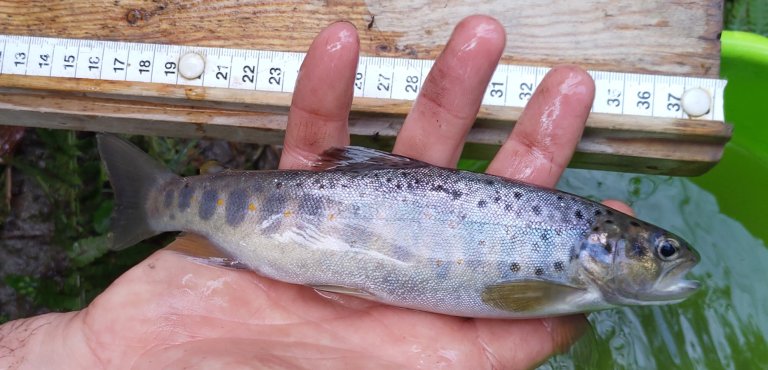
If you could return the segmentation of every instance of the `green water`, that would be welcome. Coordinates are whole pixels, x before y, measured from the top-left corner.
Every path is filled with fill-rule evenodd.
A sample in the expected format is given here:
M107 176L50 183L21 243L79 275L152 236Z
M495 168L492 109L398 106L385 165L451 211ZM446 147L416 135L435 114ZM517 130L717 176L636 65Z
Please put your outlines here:
M601 199L609 198L622 200L630 204L641 218L662 226L684 237L702 254L702 261L690 275L703 283L702 289L682 304L656 307L637 307L593 313L589 318L594 330L566 355L555 357L541 368L637 369L662 368L703 369L745 369L768 368L768 272L768 250L763 240L746 228L743 223L722 212L714 195L689 179L579 170L568 170L558 185L563 190ZM766 203L756 198L754 202ZM768 166L761 170L768 172Z
M599 199L611 198L622 200L632 205L639 217L670 230L685 238L701 253L702 261L690 275L704 284L699 292L681 304L667 306L626 308L595 313L588 316L593 330L566 354L554 358L541 367L547 369L768 369L768 226L768 200L765 195L768 191L768 126L763 109L768 99L768 39L752 34L725 31L722 35L721 75L729 81L725 93L725 117L734 127L734 134L719 164L703 176L691 179L578 170L568 170L558 185L563 190Z

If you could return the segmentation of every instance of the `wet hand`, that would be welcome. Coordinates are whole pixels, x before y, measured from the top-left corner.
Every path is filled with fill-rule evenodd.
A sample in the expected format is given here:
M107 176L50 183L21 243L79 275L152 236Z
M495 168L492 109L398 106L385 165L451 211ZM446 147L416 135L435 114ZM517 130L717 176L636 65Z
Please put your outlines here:
M179 368L183 367L304 368L400 368L445 366L457 368L529 368L572 342L585 328L584 316L529 320L466 319L397 308L350 297L320 294L306 287L277 282L248 271L225 269L201 264L171 249L157 252L118 279L86 309L78 312L45 315L0 326L0 369L16 362L32 369L56 364L57 368ZM478 111L483 95L505 45L504 29L493 19L473 15L460 23L429 75L397 139L394 152L441 166L452 167L457 163L466 136ZM315 156L330 147L349 145L348 122L360 43L353 25L337 22L320 33L312 45L300 72L290 112L281 169L306 169ZM568 163L581 134L595 93L592 79L578 67L566 66L553 69L543 80L506 142L489 166L489 173L552 187ZM207 243L199 238L181 237L169 247ZM611 204L628 213L626 206Z

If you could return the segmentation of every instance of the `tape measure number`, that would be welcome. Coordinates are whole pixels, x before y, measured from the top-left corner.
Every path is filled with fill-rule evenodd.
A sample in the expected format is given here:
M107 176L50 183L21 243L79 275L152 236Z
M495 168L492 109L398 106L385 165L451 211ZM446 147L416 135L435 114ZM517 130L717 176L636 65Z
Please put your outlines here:
M110 80L282 92L292 92L304 54L300 53L86 40L0 35L0 74ZM723 93L727 81L716 79L594 71L589 71L595 81L596 91L592 112L650 117L681 118L696 118L723 122ZM415 100L434 61L375 57L361 57L356 73L354 85L355 96L385 99ZM497 67L485 92L483 105L524 107L549 68L502 64Z

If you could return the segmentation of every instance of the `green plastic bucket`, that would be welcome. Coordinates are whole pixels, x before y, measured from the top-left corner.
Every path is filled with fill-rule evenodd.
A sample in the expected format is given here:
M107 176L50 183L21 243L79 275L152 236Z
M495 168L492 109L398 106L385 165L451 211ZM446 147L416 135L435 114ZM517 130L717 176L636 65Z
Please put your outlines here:
M705 175L693 179L696 183L715 194L722 212L741 222L756 236L768 242L768 216L767 212L768 200L768 134L768 68L768 38L751 33L732 31L724 31L722 35L721 76L729 81L725 91L725 120L734 125L733 138L727 146L721 162Z

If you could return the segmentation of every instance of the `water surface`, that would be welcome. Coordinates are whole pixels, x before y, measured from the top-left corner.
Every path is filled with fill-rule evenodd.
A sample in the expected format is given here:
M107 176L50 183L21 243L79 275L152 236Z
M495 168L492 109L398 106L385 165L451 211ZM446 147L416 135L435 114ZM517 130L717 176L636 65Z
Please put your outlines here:
M764 228L749 230L743 225L762 225L754 219L742 223L721 211L715 196L687 178L640 175L568 169L558 185L559 189L597 199L609 198L623 200L632 206L639 217L676 233L691 243L701 253L702 261L689 276L702 282L702 288L693 296L681 304L651 307L635 307L598 312L588 316L594 330L565 354L554 358L540 368L631 369L673 368L678 369L768 369L768 250L764 241L757 236L766 232ZM763 208L766 203L760 194L753 194L752 204L744 208ZM740 184L735 180L731 189L717 189L719 193L740 192Z

